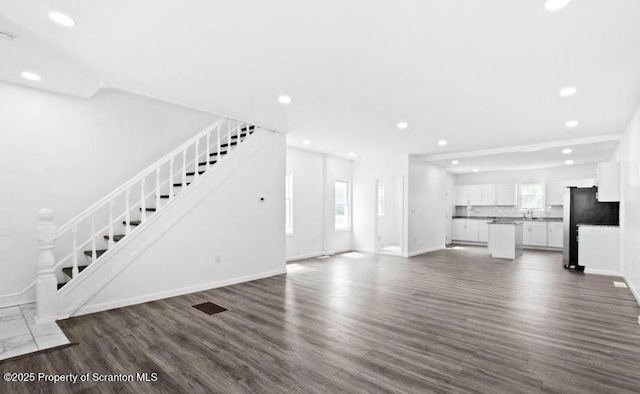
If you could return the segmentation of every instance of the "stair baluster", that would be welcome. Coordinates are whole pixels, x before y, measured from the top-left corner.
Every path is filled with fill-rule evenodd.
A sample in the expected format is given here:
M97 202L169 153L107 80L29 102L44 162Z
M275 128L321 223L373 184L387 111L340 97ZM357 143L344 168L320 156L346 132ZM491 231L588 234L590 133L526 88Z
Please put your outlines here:
M77 226L76 226L71 229L72 237L72 249L73 253L72 258L72 278L73 278L77 277L79 273L78 264L78 257L77 236L78 230Z
M161 202L160 181L160 168L159 166L156 170L156 207L155 205L156 212L160 210L161 206Z
M91 214L91 228L92 240L91 253L92 261L94 261L97 259L96 244L96 240L95 221L95 215Z
M187 151L186 147L185 147L182 153L183 160L182 171L182 188L184 189L186 186L186 178L187 168L186 161Z
M217 160L218 162L221 158L221 125L219 125L217 129Z
M146 210L145 186L146 179L142 177L141 182L141 223L145 221L147 219Z
M210 168L210 138L211 132L209 131L206 136L206 169L209 170Z
M194 156L194 180L197 180L199 177L199 167L198 169L199 163L198 155L199 149L199 141L198 139L195 143ZM208 162L208 157L207 160Z
M174 197L174 189L173 180L174 164L175 158L171 157L170 161L169 176L169 198L171 201Z
M115 200L110 200L109 203L109 213L108 234L108 249L110 249L115 245L114 238L113 216L114 204Z
M131 191L128 187L125 192L125 235L129 234L131 230L130 221L130 197ZM92 234L94 234L94 239L95 237L95 233L92 229Z

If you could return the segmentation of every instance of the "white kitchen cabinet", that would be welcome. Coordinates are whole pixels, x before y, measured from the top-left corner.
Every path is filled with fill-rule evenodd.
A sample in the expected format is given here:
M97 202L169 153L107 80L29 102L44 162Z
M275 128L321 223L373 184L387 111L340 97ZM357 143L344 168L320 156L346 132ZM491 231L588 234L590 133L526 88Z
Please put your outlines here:
M465 231L466 233L466 225L465 220L461 219L453 219L452 224L452 240L463 240L466 236Z
M495 184L495 198L496 202L495 205L504 206L513 206L517 205L517 184L513 183L506 184Z
M567 181L554 181L550 182L547 182L545 186L546 192L546 200L545 202L547 206L558 206L564 204L564 194L567 185Z
M493 206L497 204L496 197L496 193L495 184L485 184L481 186L481 205L486 206Z
M547 246L547 222L525 222L524 225L523 244L529 246Z
M471 219L467 221L466 236L466 240L468 241L472 241L476 242L479 241L479 220L475 220Z
M452 230L452 236L453 240L462 241L470 241L477 242L478 240L479 221L474 219L453 219Z
M562 222L547 222L547 247L562 248L563 246L563 232L564 230Z
M456 206L467 206L469 201L469 187L466 185L458 185L460 186L456 186Z
M482 205L482 185L469 185L468 188L468 197L469 205L476 206Z
M487 221L483 220L479 220L478 223L478 241L481 242L488 242L489 232L489 224Z
M618 162L604 162L598 164L598 189L597 198L599 202L620 202L620 183L619 176L620 168Z

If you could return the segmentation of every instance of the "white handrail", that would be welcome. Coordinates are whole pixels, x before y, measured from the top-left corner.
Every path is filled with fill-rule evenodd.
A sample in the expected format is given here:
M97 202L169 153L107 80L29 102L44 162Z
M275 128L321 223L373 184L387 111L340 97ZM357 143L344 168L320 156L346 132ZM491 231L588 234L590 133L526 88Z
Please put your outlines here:
M99 208L106 204L115 197L122 193L128 188L132 186L151 173L180 152L193 144L197 140L205 136L207 132L211 131L229 119L220 119L209 126L161 158L107 195L75 217L58 228L58 235L61 235L88 217Z

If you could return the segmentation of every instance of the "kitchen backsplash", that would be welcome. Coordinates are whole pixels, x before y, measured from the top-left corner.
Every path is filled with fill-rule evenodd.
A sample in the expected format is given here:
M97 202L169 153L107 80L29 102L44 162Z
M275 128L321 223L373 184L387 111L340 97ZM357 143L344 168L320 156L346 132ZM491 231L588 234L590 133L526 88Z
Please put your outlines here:
M468 209L467 207L456 207L455 216L474 217L522 217L528 210L515 207L475 206ZM550 206L543 210L533 210L533 217L554 218L563 218L563 206Z

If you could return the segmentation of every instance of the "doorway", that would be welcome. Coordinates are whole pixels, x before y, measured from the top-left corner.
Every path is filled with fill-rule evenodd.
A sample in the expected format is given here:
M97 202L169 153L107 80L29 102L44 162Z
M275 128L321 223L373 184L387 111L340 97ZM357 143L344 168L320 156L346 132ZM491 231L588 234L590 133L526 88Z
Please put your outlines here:
M402 252L403 210L403 180L401 178L377 179L376 206L376 234L375 243L377 253L401 256Z

